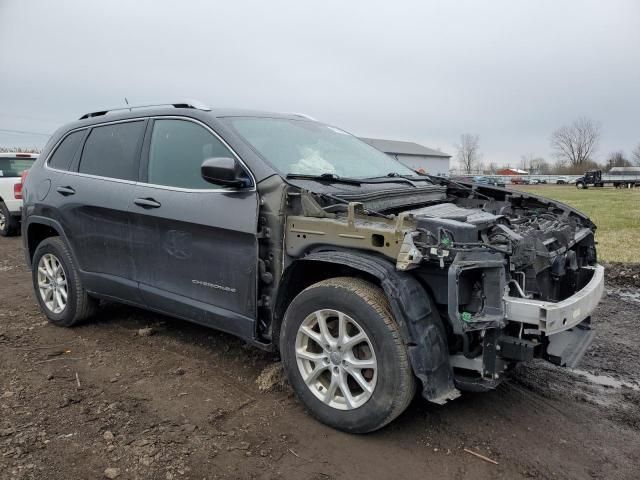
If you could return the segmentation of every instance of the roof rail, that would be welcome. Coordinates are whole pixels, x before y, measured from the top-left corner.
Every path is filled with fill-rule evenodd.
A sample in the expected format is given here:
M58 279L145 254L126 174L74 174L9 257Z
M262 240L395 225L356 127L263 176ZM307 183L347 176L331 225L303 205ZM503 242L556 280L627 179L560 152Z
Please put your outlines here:
M84 114L78 119L81 120L105 115L112 112L155 107L166 106L172 106L175 108L188 108L206 111L210 111L212 109L202 102L195 100L183 100L183 101L152 104L136 105L128 105L91 112Z

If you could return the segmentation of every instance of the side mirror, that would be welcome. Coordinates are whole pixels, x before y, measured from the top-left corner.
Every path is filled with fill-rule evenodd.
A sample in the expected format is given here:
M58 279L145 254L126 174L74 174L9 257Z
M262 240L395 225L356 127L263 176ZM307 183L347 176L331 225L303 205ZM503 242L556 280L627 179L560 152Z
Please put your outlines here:
M243 187L247 186L246 177L242 168L234 158L221 157L205 159L201 166L201 175L204 180L211 183L231 187Z

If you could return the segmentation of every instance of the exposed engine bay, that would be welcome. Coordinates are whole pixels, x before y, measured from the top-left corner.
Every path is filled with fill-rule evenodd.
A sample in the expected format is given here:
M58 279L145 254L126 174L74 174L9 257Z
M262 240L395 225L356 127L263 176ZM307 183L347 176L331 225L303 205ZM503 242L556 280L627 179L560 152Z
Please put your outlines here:
M289 193L289 203L296 214L288 216L286 236L286 253L294 258L312 251L330 248L359 249L375 252L394 261L398 270L411 272L431 295L446 326L452 365L469 378L467 388L492 387L511 363L541 356L561 364L568 364L580 357L590 342L589 313L585 299L578 307L574 296L585 294L587 285L593 290L594 308L602 293L601 273L596 265L595 226L587 217L567 206L551 200L505 189L464 185L435 179L434 184L404 190L326 194L303 190ZM549 335L567 330L585 331L577 341L574 335L555 348L550 345ZM461 374L459 383L466 382Z

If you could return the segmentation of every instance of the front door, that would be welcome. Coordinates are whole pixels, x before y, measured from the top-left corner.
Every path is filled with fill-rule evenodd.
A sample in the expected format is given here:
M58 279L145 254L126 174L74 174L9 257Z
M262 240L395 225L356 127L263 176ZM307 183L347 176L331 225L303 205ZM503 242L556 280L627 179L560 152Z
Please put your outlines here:
M145 140L141 173L142 183L136 185L131 206L133 235L133 254L136 276L142 296L149 307L248 338L252 338L256 314L257 244L256 240L258 200L255 188L229 189L203 181L200 172L201 163L209 157L236 157L212 130L197 122L180 118L160 118L153 120Z

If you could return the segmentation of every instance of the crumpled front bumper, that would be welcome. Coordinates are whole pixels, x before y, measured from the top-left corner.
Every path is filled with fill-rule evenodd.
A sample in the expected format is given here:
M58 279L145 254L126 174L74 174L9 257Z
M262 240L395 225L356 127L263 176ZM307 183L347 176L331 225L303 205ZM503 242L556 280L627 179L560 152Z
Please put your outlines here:
M530 325L548 336L568 330L578 325L590 316L597 306L604 292L604 267L597 265L593 267L582 267L593 271L593 275L587 284L580 290L566 299L558 302L545 301L509 296L504 296L505 308L505 319Z

